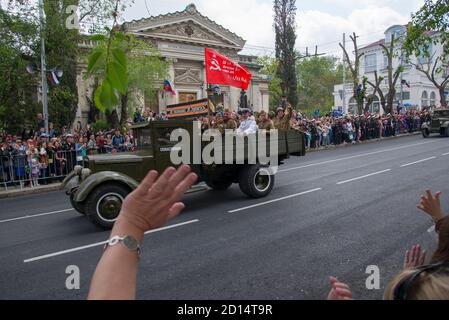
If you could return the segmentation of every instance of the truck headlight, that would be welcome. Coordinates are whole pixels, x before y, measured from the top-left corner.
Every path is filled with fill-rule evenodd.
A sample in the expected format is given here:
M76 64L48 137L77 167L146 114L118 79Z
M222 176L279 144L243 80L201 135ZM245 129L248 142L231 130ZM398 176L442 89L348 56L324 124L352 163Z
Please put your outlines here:
M91 170L87 168L85 168L81 170L81 181L84 181L87 177L91 175Z
M81 173L83 169L83 167L79 165L76 165L74 168L74 173L75 171L76 175L80 176Z

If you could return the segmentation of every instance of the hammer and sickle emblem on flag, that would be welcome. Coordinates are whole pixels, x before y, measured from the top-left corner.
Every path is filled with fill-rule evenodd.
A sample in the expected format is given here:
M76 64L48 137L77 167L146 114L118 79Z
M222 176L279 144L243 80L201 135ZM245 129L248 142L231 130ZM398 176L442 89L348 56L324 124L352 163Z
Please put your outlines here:
M221 71L221 67L220 67L218 62L215 58L215 56L214 54L212 61L211 59L211 63L210 70L215 71Z

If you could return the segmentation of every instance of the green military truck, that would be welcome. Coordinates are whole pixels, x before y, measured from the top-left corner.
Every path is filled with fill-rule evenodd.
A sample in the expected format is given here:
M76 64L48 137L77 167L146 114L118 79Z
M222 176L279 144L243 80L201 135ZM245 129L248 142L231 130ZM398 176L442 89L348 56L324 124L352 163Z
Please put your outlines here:
M74 209L80 213L85 215L97 226L104 229L111 229L120 211L122 203L126 196L136 188L140 182L150 170L156 170L160 173L173 164L170 155L177 143L169 140L171 133L180 128L185 129L188 133L193 133L195 124L191 121L170 120L139 124L132 127L137 146L137 151L132 153L119 153L91 155L84 159L84 166L77 166L65 179L62 186L68 196ZM229 188L233 183L238 183L242 192L251 198L259 198L267 196L271 191L274 185L275 177L267 166L262 165L258 159L250 162L247 157L243 157L243 161L224 164L210 164L190 162L191 168L199 177L198 182L206 183L210 188L223 191ZM291 156L305 156L305 138L303 133L295 130L278 131L277 147L278 151L278 165ZM237 146L233 152L234 159L238 157L239 152L247 155L249 142L245 139L245 143L240 151ZM204 148L206 143L202 142L200 148ZM233 141L233 148L237 141Z
M438 109L440 110L435 110L432 116L430 122L427 122L422 125L421 130L424 138L428 138L432 133L438 133L442 136L449 137L449 109Z

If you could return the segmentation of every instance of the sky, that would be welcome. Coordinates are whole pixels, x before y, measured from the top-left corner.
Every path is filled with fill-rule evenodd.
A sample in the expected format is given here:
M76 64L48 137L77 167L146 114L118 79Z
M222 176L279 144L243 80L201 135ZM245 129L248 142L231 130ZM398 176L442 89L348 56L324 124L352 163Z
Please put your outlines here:
M410 21L411 13L416 12L423 4L425 0L297 0L297 41L296 45L297 49L304 53L308 46L310 51L314 51L317 44L319 53L324 53L337 56L342 56L338 44L342 39L342 33L351 34L355 32L360 36L359 41L360 45L368 44L383 38L385 29L396 24L406 24ZM196 6L199 12L221 25L244 38L247 44L243 53L261 55L274 55L274 40L272 0L157 0L135 0L135 4L126 10L124 17L126 21L183 10L187 5L193 2Z

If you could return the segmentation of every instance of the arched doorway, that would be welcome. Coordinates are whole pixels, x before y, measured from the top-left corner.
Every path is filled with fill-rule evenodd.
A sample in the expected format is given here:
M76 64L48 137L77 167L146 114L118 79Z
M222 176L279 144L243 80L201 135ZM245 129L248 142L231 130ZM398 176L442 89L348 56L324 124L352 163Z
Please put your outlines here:
M422 108L427 107L429 106L429 102L428 95L427 91L423 91L421 101L421 106Z
M357 114L357 102L355 98L356 97L352 97L349 101L348 108L348 113L355 114Z

